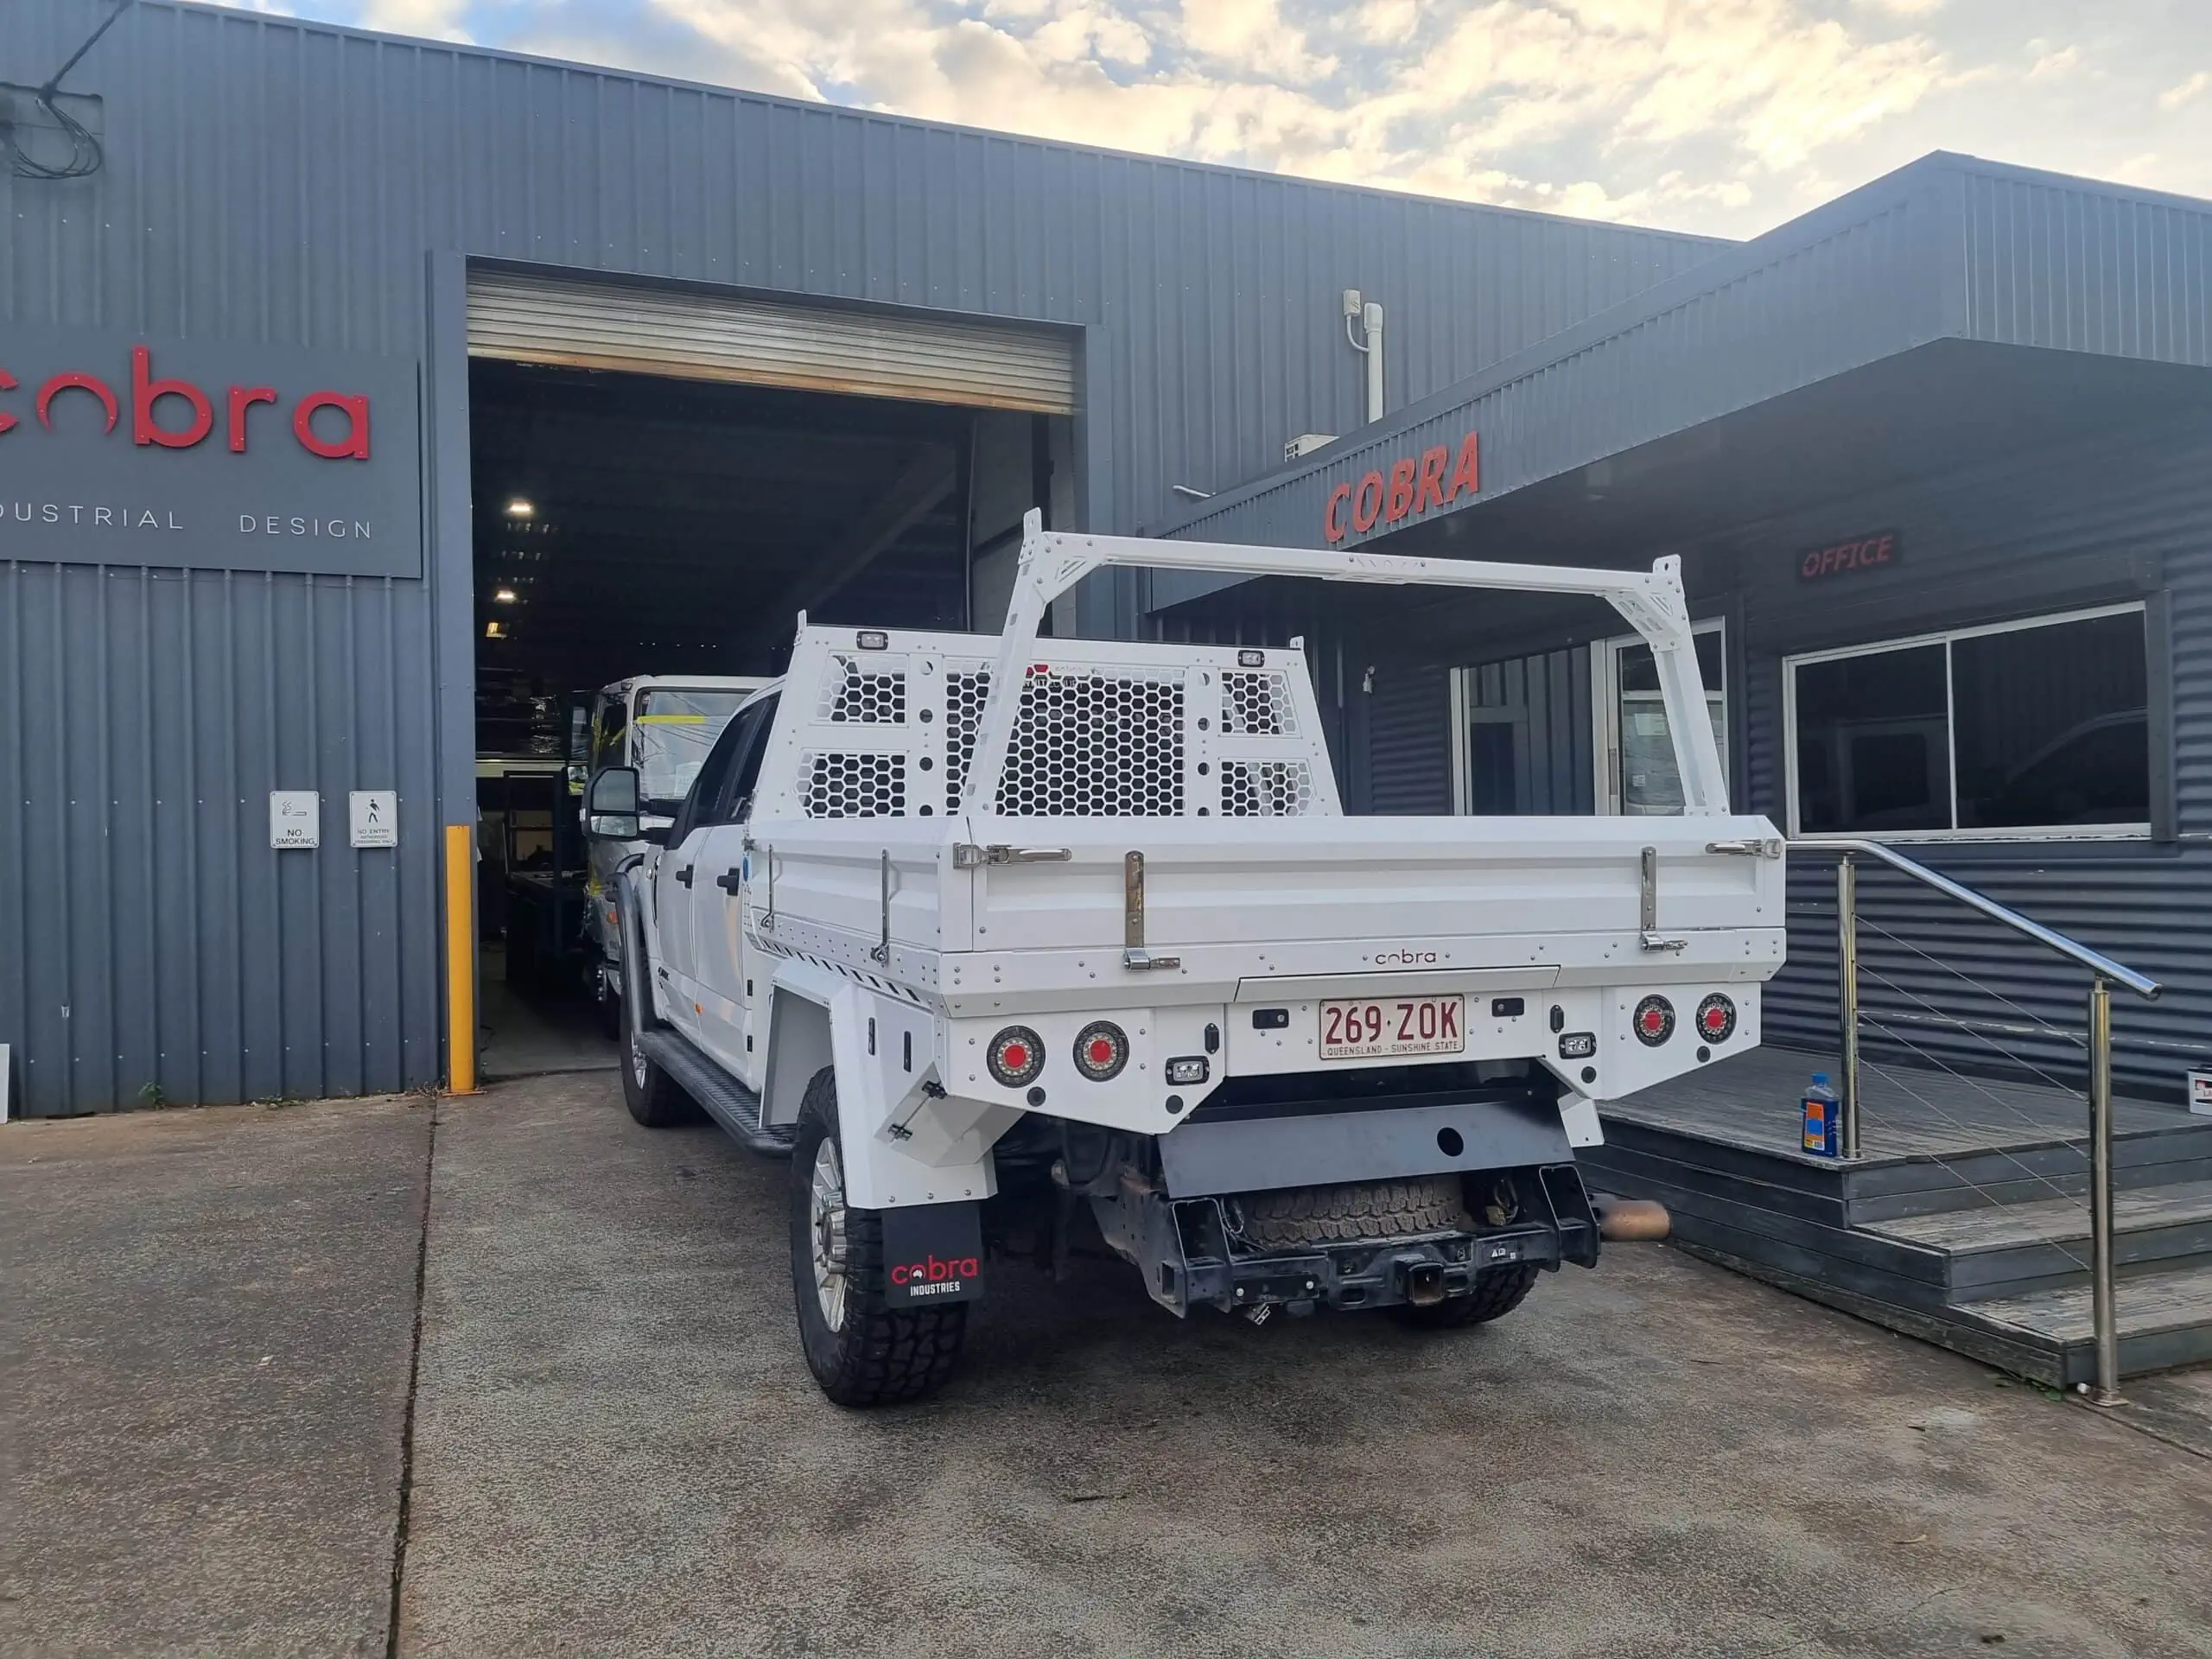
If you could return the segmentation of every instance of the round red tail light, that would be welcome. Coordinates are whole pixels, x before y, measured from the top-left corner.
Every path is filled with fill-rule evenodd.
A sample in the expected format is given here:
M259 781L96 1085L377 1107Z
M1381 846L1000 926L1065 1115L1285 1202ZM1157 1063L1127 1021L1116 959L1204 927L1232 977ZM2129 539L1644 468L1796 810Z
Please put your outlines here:
M1074 1047L1074 1058L1077 1070L1085 1078L1096 1082L1109 1081L1122 1072L1128 1058L1128 1043L1124 1031L1114 1023L1101 1020L1087 1025L1077 1035Z
M1737 1008L1732 999L1723 994L1715 993L1707 996L1699 1006L1695 1017L1699 1038L1708 1043L1719 1043L1727 1040L1735 1031L1738 1017Z
M992 1038L988 1054L988 1066L995 1081L1008 1088L1022 1087L1034 1081L1042 1072L1045 1057L1043 1044L1034 1031L1018 1026L1006 1028Z
M1645 997L1637 1006L1631 1020L1637 1039L1645 1046L1655 1047L1664 1044L1674 1033L1676 1013L1668 998L1655 994Z

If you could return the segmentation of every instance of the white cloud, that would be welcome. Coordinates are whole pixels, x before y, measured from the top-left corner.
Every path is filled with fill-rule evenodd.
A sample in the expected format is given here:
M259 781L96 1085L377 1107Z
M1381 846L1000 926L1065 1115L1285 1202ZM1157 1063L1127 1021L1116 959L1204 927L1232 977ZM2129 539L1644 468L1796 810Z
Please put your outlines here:
M2171 111L2177 109L2193 100L2212 86L2212 71L2199 70L2183 81L2161 93L2158 100L2162 108Z
M2048 41L2035 41L2029 42L2029 49L2039 54L2027 73L2031 79L2062 75L2070 73L2080 65L2081 54L2078 47L2070 45L2061 49L2052 49Z
M461 21L470 9L470 0L370 0L362 9L361 22L368 28L396 34L466 42L474 39Z
M2124 167L2157 170L2171 188L2212 190L2212 69L2177 79L2191 63L2212 63L2212 4L2139 23L2121 10L2101 10L2095 36L2082 36L2078 0L2008 0L1999 12L1934 0L251 0L411 33L443 35L982 127L1466 199L1741 233L1754 231L1935 147L2109 175Z

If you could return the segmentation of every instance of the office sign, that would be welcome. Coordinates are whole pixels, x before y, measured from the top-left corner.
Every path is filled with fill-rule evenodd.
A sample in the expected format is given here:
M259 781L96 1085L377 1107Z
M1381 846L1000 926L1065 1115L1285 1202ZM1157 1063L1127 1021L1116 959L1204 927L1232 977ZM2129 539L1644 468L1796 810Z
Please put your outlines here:
M1797 567L1800 582L1821 582L1874 571L1897 563L1902 556L1902 538L1893 531L1860 536L1806 551L1798 556Z
M0 327L0 559L404 575L421 574L420 473L415 366L410 359L197 338L157 338L122 332Z

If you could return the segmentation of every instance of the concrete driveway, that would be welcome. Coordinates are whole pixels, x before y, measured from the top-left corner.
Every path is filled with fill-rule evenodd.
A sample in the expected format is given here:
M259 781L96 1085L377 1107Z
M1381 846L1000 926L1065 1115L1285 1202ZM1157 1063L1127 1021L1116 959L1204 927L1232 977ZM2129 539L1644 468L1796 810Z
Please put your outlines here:
M862 1417L821 1401L792 1344L779 1166L757 1161L709 1130L639 1130L602 1074L519 1083L436 1110L398 1102L24 1126L0 1134L10 1513L0 1566L0 1649L9 1652L379 1652L396 1605L398 1654L1885 1655L1963 1652L2077 1656L2212 1655L2212 1462L1923 1347L1656 1247L1617 1247L1595 1274L1568 1269L1497 1327L1425 1338L1372 1318L1174 1322L1115 1263L1085 1262L1065 1287L1001 1268L956 1384L934 1402ZM416 1252L423 1262L419 1371L409 1393Z

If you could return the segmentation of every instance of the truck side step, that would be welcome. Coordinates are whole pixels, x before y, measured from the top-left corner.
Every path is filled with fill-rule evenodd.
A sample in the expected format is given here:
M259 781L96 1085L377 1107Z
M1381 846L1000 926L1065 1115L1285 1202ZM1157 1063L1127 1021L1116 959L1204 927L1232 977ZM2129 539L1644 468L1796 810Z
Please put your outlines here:
M795 1127L762 1127L758 1096L737 1083L687 1039L671 1029L663 1027L639 1033L639 1042L645 1053L732 1136L754 1152L770 1157L788 1157L796 1137Z

